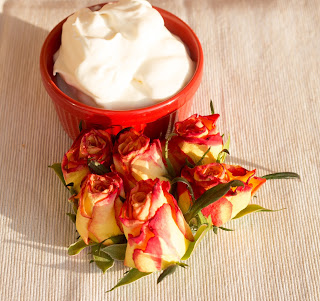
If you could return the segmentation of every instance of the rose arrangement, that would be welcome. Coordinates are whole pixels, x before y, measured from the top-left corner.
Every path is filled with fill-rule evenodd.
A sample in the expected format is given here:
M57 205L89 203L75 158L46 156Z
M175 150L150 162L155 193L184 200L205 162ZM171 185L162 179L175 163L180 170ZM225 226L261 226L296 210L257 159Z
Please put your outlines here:
M130 128L123 129L115 136L111 136L106 129L81 129L78 137L64 156L62 162L51 165L71 194L69 201L73 204L74 213L67 213L75 225L80 238L68 248L69 255L75 255L87 247L91 249L92 261L104 272L113 266L115 260L123 261L124 266L131 268L119 282L111 290L134 281L156 271L161 271L158 282L174 272L179 266L184 268L188 265L184 261L190 257L196 246L209 230L213 230L216 235L218 229L232 231L222 226L230 220L239 218L247 214L260 211L273 211L251 203L252 198L261 186L269 179L286 178L300 178L297 174L289 172L279 173L257 177L254 170L250 171L238 165L230 165L224 163L229 147L229 139L224 145L222 135L217 131L216 122L220 115L214 114L211 102L212 115L206 116L193 115L182 122L177 122L173 133L164 142L157 139L152 141L142 133Z

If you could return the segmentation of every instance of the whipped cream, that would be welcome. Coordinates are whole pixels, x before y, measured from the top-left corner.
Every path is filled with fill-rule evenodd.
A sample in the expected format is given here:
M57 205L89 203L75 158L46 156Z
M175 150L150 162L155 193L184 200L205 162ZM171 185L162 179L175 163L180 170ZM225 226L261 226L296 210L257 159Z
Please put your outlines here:
M63 25L61 41L61 46L55 56L54 75L58 73L69 86L62 88L72 97L86 102L102 108L114 110L123 110L139 108L153 105L174 95L186 85L193 75L195 68L195 63L190 59L187 48L179 38L171 34L166 28L162 16L145 0L121 0L104 5L99 11L92 11L87 8L82 9L70 16ZM59 87L64 86L60 79Z

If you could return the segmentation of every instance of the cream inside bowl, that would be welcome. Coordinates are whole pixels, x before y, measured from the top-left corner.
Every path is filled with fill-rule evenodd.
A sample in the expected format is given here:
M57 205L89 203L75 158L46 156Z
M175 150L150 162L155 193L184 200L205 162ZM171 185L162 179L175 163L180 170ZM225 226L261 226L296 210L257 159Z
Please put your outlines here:
M183 42L166 28L161 14L145 0L121 0L106 4L98 10L94 11L88 8L84 8L71 15L63 25L60 49L55 53L53 73L56 77L57 84L61 90L72 98L91 106L111 110L124 110L137 109L152 106L173 96L188 84L195 72L196 64L190 58L188 49Z

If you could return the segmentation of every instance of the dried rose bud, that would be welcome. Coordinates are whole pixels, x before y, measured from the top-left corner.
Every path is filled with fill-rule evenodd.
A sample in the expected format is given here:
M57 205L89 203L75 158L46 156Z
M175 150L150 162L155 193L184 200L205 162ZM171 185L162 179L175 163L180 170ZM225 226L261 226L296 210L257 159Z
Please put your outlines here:
M227 183L233 180L239 180L244 183L244 187L231 188L226 195L210 205L202 209L201 212L205 217L211 216L212 221L215 226L219 227L237 215L239 212L247 207L253 195L266 180L261 178L255 177L255 170L249 171L239 166L216 163L212 163L210 164L197 166L193 168L184 167L180 175L190 183L193 190L195 199L199 198L204 192L217 185ZM183 213L186 213L193 204L192 198L186 185L182 183L178 183L178 203Z
M162 151L159 139L156 139L151 142L147 136L140 134L134 130L131 129L120 134L115 144L113 157L115 169L118 172L122 175L125 182L126 189L134 187L137 182L141 180L160 178L162 180L166 179L167 172L162 155Z
M92 130L82 131L71 147L65 155L63 159L61 167L66 184L73 183L73 188L77 194L80 190L81 182L90 171L88 165L88 160L94 160L107 167L111 166L112 160L112 154L111 154L113 146L110 134L103 130L90 129Z
M173 132L177 135L172 137L169 142L169 158L173 166L177 173L180 173L181 168L186 164L186 160L195 165L203 156L202 164L208 164L216 161L218 154L223 150L223 141L221 136L218 132L215 124L219 116L218 114L206 116L199 116L195 114L183 121L175 123L175 131Z
M117 210L122 204L120 196L124 197L123 183L121 178L115 173L109 173L106 175L102 175L90 174L83 183L79 195L79 205L76 220L76 228L84 242L88 245L89 239L96 242L102 242L106 245L110 244L113 242L108 238L122 234L117 216Z
M124 233L128 241L124 265L135 268L142 272L151 272L164 269L173 262L179 261L185 253L189 245L190 241L193 241L193 236L189 227L185 221L181 211L178 206L176 201L169 191L170 185L168 181L150 180L140 181L131 191L130 195L124 203L120 213L120 220L123 226Z

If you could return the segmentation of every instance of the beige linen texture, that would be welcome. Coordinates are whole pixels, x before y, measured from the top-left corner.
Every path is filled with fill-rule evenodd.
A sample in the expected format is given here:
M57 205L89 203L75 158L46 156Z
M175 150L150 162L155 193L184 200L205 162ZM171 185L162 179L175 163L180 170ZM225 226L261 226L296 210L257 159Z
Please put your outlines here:
M59 123L52 103L42 86L39 71L39 53L45 37L57 22L78 8L97 3L92 1L0 0L0 138L0 300L13 300L319 300L319 245L320 231L319 204L320 94L320 2L316 0L305 1L249 0L200 0L152 1L152 4L168 10L182 18L194 29L202 43L205 57L203 81L195 97L192 113L209 114L209 100L213 99L215 108L221 115L218 125L223 133L231 135L231 155L228 162L240 164L249 169L257 168L258 175L282 171L294 171L301 175L303 181L283 180L267 182L259 192L254 202L273 209L288 208L275 213L260 213L226 224L235 231L208 235L188 262L189 268L180 270L156 286L157 273L136 283L105 294L122 277L124 270L121 263L116 263L114 268L104 275L93 265L88 265L89 257L85 251L76 257L69 257L65 249L76 237L75 230L65 213L72 209L67 200L68 194L47 166L60 160L72 141L67 137Z

